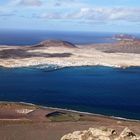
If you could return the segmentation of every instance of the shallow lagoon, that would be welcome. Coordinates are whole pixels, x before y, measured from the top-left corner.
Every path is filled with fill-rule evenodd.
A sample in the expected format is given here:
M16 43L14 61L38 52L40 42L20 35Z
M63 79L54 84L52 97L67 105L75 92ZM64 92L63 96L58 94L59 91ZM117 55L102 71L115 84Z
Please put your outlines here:
M37 68L30 68L10 69L0 68L0 101L12 101L25 102L32 103L45 106L56 107L81 111L94 113L112 116L128 118L133 119L140 119L140 68L135 67L131 68L123 69L113 68L107 67L98 66L94 67L78 67L68 68L52 71L45 68L41 69Z

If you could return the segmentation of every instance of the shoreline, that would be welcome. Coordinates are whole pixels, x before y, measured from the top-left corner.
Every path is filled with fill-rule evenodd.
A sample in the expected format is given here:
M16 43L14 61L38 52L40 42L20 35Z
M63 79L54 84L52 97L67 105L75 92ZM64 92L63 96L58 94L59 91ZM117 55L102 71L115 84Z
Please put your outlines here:
M107 118L119 120L125 121L136 122L140 122L140 120L130 119L125 118L121 117L110 116L106 115L99 114L87 112L78 111L70 109L65 109L61 108L51 107L42 106L38 105L41 107L47 109L54 109L62 111L66 111L74 113L78 113L81 114L94 116L99 117ZM25 104L26 106L26 103Z
M103 65L99 64L95 65L87 65L73 66L62 66L54 65L54 67L53 69L51 64L50 66L47 64L41 64L37 65L33 65L27 66L13 67L8 67L0 66L0 68L5 69L21 69L32 68L43 69L52 68L52 70L48 70L48 71L52 71L64 69L74 68L87 67L106 67L111 68L122 69L133 68L137 67L135 68L139 68L140 66L125 66L127 67L112 65Z
M121 117L111 116L99 114L87 112L79 111L71 109L66 109L62 108L52 107L40 105L35 104L31 103L23 102L19 102L5 101L0 101L0 105L3 104L15 104L19 105L17 104L22 105L27 105L41 108L42 109L48 109L53 110L64 111L72 113L76 113L86 115L94 116L95 117L111 119L119 121L123 121L136 122L140 123L140 120L132 119L125 118Z
M128 128L137 134L140 134L140 121L137 121L117 118L111 117L95 114L70 110L49 107L39 106L30 103L20 102L5 102L1 102L0 107L0 134L2 139L9 138L10 135L12 139L18 140L25 139L36 140L34 139L39 139L46 140L46 138L49 140L59 140L65 135L76 131L80 131L87 130L90 128L96 128L100 130L108 130L112 129L116 131L118 135L119 134L126 128ZM14 136L13 138L13 134L15 134Z
M91 64L87 65L88 64L82 65L65 65L67 66L63 65L51 64L40 64L35 65L37 64L33 64L26 66L7 66L9 65L6 66L0 65L0 67L5 68L11 69L9 68L13 69L11 68L23 68L38 67L43 66L44 68L48 67L49 68L51 65L54 65L57 67L58 67L58 69L68 68L77 67L92 67L96 66L94 67L99 66L107 67L116 68L122 68L126 69L124 68L135 67L140 67L140 65L136 66L138 65L134 66L136 65L132 66L134 65L126 66L116 65L104 64L100 64L96 63L98 64L93 64L89 65ZM48 65L49 65L50 65L49 67Z

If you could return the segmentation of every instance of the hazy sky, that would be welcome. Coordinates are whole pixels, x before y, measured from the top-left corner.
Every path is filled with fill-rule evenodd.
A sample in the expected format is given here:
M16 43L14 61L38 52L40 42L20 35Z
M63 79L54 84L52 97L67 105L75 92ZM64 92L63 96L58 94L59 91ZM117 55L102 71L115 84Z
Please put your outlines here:
M79 30L82 31L96 31L119 32L136 32L140 33L140 0L0 0L0 28L9 29L32 29L55 30L66 30L75 31Z

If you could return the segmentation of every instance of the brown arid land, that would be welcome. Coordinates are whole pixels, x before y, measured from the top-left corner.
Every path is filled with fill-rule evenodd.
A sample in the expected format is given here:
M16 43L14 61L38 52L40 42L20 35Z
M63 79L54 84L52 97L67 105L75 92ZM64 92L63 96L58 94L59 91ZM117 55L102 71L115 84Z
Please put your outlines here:
M2 102L4 103L0 103L0 140L86 140L84 139L71 139L69 138L76 135L77 136L82 135L86 132L90 132L91 131L94 136L101 135L99 139L104 140L102 136L106 136L110 138L110 140L112 140L116 137L120 138L119 137L119 135L126 136L126 140L130 140L128 138L132 139L132 138L136 140L136 135L138 140L138 134L140 134L140 122L138 121L123 120L119 119L102 116L91 114L86 114L78 112L69 111L60 109L46 108L34 105L25 104L21 103L14 103ZM124 140L121 137L120 140ZM122 131L125 129L125 132ZM79 132L75 132L73 131L78 131Z
M68 42L63 41L49 40L48 41L40 42L42 43L32 46L23 46L25 47L17 46L0 46L0 66L5 67L11 68L18 67L24 67L40 65L56 65L61 67L82 66L90 66L101 65L105 66L122 67L136 66L140 66L140 42L139 40L127 41L122 41L114 43L107 44L81 45L74 45Z

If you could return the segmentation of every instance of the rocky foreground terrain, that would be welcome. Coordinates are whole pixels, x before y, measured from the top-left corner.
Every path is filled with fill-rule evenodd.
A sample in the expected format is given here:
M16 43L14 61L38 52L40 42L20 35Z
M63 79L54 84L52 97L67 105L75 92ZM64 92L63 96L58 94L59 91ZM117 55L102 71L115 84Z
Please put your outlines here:
M117 134L116 130L107 128L89 128L89 130L80 131L76 131L72 133L70 133L66 135L65 135L60 139L63 140L140 140L140 136L138 135L137 135L128 128L127 127L120 133L121 134L117 136Z
M0 46L0 66L5 67L11 68L18 67L24 67L40 65L56 65L60 67L81 66L88 66L101 65L105 66L122 67L136 66L140 66L140 41L138 40L131 40L133 41L128 40L124 40L119 42L107 44L81 45L75 45L71 43L64 41L51 40L47 40L40 43L36 45L30 46Z

